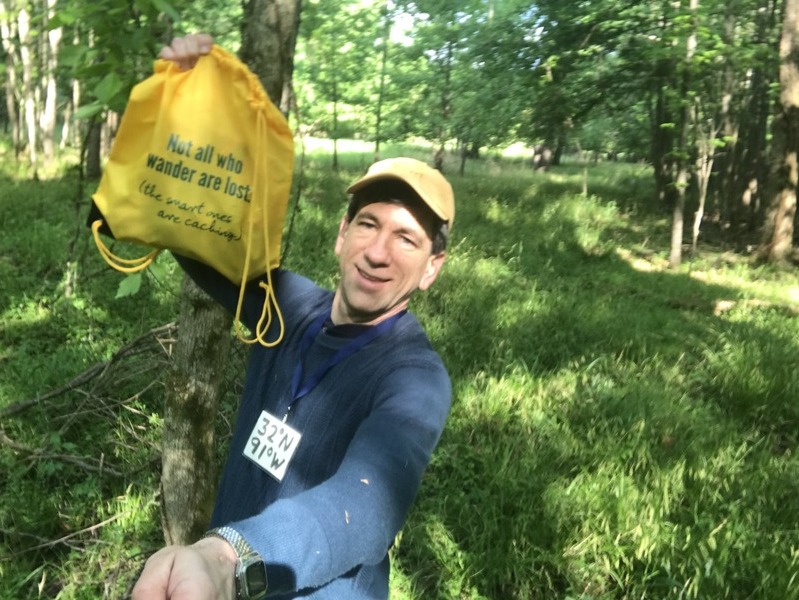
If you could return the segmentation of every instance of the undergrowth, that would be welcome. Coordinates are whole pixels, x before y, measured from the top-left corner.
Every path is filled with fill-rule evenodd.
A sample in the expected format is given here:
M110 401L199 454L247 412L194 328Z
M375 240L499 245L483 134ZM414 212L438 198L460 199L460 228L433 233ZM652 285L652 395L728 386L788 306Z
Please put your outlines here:
M799 382L794 358L799 351L799 273L755 265L726 246L705 246L676 273L665 270L669 223L651 207L648 171L638 166L610 164L533 173L520 164L494 158L469 164L465 177L451 174L459 209L444 274L413 306L450 370L455 394L452 415L408 521L393 549L392 597L402 599L799 598L799 462L796 458ZM92 246L84 225L90 189L78 198L75 174L36 183L6 175L0 178L0 364L0 599L54 598L73 599L124 598L145 558L162 544L158 505L163 376L174 339L180 274L167 254L134 295L118 294L123 277L107 269ZM323 154L314 154L305 162L300 200L283 263L329 286L334 284L336 264L332 251L346 184L366 167L368 154L342 156L338 174ZM229 433L243 356L237 349L219 422L221 444Z

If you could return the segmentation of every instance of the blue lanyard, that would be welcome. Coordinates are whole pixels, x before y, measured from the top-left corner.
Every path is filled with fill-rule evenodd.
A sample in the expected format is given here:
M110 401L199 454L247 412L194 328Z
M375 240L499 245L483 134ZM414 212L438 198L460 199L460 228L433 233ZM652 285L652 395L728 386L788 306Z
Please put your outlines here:
M300 359L294 369L291 388L292 394L292 400L286 412L286 418L295 403L315 388L328 371L343 360L361 349L375 339L389 332L397 321L408 311L403 311L373 326L367 328L346 345L341 348L303 382L302 358L306 355L331 313L324 313L310 324L302 337Z

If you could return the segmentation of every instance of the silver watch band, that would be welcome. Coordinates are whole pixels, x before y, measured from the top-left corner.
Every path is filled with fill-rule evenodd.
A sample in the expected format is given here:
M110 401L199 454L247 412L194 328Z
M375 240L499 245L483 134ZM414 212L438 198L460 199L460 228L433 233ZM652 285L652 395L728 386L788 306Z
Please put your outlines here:
M231 527L224 526L209 530L206 534L206 537L211 536L219 537L227 541L234 549L239 559L248 554L254 553L254 550L240 533Z
M268 580L263 560L238 531L228 525L223 527L215 528L207 532L205 537L217 537L225 540L232 546L237 556L237 564L235 570L235 599L240 600L264 600L268 589Z

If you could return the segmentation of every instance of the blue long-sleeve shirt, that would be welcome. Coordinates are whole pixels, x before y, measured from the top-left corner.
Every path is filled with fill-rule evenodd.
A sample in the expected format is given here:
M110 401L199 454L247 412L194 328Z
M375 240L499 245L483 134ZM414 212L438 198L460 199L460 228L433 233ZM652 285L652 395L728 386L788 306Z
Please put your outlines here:
M388 598L389 550L416 495L424 471L442 431L450 407L451 387L446 370L415 317L407 312L385 333L329 370L314 388L292 405L288 423L303 435L280 483L243 454L262 410L281 418L292 403L291 381L298 363L305 373L311 373L349 340L355 326L327 326L317 334L305 356L301 356L302 337L309 325L331 309L333 294L289 271L274 271L273 283L285 323L284 339L275 349L255 344L250 356L244 391L226 465L221 480L211 526L229 525L238 530L266 561L270 598L356 599ZM239 289L211 270L196 263L179 259L184 268L201 286L231 311L235 308ZM251 329L260 317L265 293L257 287L247 292L241 319Z

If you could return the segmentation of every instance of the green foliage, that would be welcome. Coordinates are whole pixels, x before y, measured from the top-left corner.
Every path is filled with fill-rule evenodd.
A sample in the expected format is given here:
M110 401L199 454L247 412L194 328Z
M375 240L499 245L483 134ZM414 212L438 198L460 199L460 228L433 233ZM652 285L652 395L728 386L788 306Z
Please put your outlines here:
M74 34L65 36L65 43L59 54L59 67L80 81L86 93L82 105L76 113L76 118L90 118L108 109L122 113L131 89L139 81L151 73L152 62L170 29L179 18L180 0L142 0L135 2L121 2L117 0L104 0L92 3L68 3L60 8L48 25L51 29L60 26L68 27Z
M452 176L459 208L444 272L434 286L412 305L448 366L454 386L453 412L408 521L393 550L392 597L401 599L660 598L799 598L797 407L799 380L792 358L799 350L799 274L753 265L727 248L708 246L678 273L665 271L668 242L660 213L652 208L648 170L622 164L568 165L543 173L532 172L521 163L498 155L473 162L465 177ZM32 398L40 401L15 413L1 412L0 471L0 599L123 597L140 565L161 543L157 498L162 384L168 368L168 335L114 360L120 350L144 333L175 318L179 275L168 255L159 259L161 273L144 275L136 295L116 298L123 276L108 269L93 247L84 224L88 204L70 205L77 183L70 175L53 181L26 182L0 175L0 302L0 412ZM302 192L283 263L326 285L334 285L336 264L332 248L345 203L344 186L368 166L372 149L341 144L340 171L332 171L330 157L310 147L300 182ZM234 368L220 421L220 461L235 409L240 371ZM48 396L98 363L104 374ZM387 147L384 155L407 154L429 159L429 148Z

